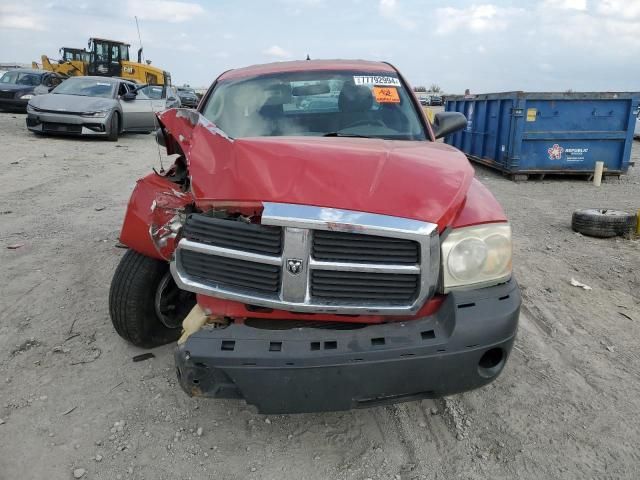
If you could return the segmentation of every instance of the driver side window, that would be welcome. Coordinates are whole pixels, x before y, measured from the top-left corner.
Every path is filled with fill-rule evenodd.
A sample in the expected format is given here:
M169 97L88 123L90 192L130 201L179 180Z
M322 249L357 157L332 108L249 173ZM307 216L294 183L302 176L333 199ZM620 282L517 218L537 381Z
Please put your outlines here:
M118 92L118 96L122 96L126 94L128 91L127 87L126 87L125 83L120 83L119 85Z

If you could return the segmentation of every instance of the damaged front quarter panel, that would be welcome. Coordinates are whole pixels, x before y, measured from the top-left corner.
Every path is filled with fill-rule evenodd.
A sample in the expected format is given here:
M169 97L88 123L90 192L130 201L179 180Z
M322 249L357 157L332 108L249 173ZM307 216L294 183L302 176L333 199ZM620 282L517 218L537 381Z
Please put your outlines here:
M169 260L175 248L175 239L193 202L193 197L190 192L181 191L179 185L170 179L171 169L166 177L154 172L138 180L129 202L124 222L120 236L120 241L132 249L142 254L153 258Z
M201 125L226 143L230 141L225 134L195 111L187 109L172 109L157 115L161 127L159 133L169 155L179 155L174 165L165 173L151 173L138 181L130 199L120 237L121 242L141 254L158 259L170 260L174 250L178 233L194 203L194 196L192 192L191 175L189 160L192 149L191 143L196 125Z

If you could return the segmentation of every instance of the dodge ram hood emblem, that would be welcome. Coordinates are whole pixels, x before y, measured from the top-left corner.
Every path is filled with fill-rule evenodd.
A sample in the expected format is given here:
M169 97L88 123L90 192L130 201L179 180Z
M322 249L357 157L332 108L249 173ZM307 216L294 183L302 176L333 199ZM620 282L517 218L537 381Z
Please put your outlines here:
M286 263L287 269L292 275L298 275L303 269L303 261L298 259L287 259Z

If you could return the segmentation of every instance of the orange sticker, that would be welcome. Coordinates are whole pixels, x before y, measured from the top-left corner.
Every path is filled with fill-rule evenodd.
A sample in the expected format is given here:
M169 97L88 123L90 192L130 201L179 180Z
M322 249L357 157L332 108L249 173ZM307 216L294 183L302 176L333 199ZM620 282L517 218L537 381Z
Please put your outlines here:
M391 87L374 87L373 90L376 102L381 103L400 103L400 98L398 93L397 88Z

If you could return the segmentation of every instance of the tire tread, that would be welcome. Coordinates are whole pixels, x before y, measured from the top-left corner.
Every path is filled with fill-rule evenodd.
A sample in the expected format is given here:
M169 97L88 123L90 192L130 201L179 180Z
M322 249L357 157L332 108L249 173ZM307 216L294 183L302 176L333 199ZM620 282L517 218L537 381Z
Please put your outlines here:
M155 291L160 280L169 267L166 262L144 256L132 250L128 250L122 258L115 272L111 285L109 295L109 308L111 320L116 331L121 337L137 346L146 347L153 347L168 343L177 339L180 333L180 329L169 329L160 322L156 315L154 303L155 299Z

